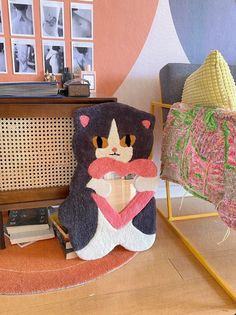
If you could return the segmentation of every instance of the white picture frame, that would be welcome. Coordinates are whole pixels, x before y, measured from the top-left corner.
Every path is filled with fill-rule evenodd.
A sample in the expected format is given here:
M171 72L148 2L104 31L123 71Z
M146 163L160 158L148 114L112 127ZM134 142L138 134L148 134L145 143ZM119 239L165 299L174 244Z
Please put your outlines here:
M6 54L6 49L5 40L4 38L0 38L0 73L7 73L7 69Z
M65 42L56 40L58 41L47 40L43 40L42 42L43 60L44 70L45 74L48 70L48 73L58 74L62 74L63 72L65 66L66 68L66 55Z
M94 71L81 71L81 76L80 74L81 79L83 79L89 81L90 85L90 91L92 92L96 92L96 72Z
M42 0L40 5L41 19L41 29L42 37L45 38L57 38L64 39L64 4L63 2Z
M28 39L26 38L22 39L16 38L12 38L11 40L12 52L13 68L13 72L14 74L35 75L37 74L37 66L36 49L35 40L33 39Z
M3 22L2 7L2 0L0 0L0 35L3 35L4 33L4 26Z
M81 73L79 72L84 71L90 66L91 71L95 70L94 69L94 46L93 42L72 42L72 72L76 74Z
M35 36L34 19L34 15L33 0L9 0L9 16L11 35L14 36L28 36L32 37Z
M93 4L79 3L73 3L72 1L71 6L71 36L73 40L93 40Z

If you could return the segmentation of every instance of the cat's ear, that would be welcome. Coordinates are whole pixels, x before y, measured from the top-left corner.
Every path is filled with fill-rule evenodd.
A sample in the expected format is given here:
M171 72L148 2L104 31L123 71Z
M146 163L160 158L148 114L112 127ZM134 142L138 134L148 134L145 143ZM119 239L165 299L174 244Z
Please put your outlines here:
M149 129L151 125L151 121L146 119L144 120L142 120L142 125L147 129Z
M88 114L86 108L80 108L74 111L73 112L73 119L75 131L75 133L80 132L87 132L87 131L92 124L92 115Z
M88 125L90 120L89 116L85 115L81 115L79 118L81 124L84 128Z

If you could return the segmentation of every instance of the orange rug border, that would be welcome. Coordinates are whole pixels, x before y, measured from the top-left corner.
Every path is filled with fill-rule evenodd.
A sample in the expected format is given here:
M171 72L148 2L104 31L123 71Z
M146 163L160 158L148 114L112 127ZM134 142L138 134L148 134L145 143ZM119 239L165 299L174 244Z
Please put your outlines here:
M1 257L0 260L0 295L26 295L50 293L57 291L84 285L99 278L104 275L116 270L128 263L133 258L137 255L137 252L131 252L118 245L114 250L104 257L100 259L88 261L82 260L79 258L67 260L63 257L61 248L57 246L55 248L55 255L57 259L55 261L56 268L53 270L52 264L48 269L34 270L28 272L28 266L23 266L26 270L17 270L16 266L7 264L7 261L4 260L6 267L1 266ZM21 266L20 259L26 260L31 265L35 267L33 262L34 257L29 255L33 253L33 245L35 245L35 251L37 251L37 245L42 250L47 241L43 241L30 245L24 252L15 245L4 250L3 251L6 258L8 249L12 256L17 252L16 259L20 260L16 263ZM74 263L78 259L78 264Z

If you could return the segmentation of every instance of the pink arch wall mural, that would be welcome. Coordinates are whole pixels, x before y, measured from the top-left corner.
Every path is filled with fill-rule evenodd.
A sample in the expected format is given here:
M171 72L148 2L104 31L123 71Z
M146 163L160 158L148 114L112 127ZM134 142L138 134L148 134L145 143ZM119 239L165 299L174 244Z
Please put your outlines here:
M101 0L96 0L87 3L93 3L94 17L94 59L95 69L97 76L97 92L106 95L112 95L118 88L126 77L141 51L144 45L152 24L157 8L158 0L148 0L148 5L146 0L121 0L117 1ZM42 41L40 23L40 14L36 13L40 11L40 0L34 0L34 8L35 34L37 58L37 75L18 75L13 73L11 46L11 37L10 33L8 0L2 0L2 12L4 23L4 34L0 36L5 38L6 53L8 73L0 75L0 82L19 81L38 81L43 80L44 70L43 72ZM67 66L71 68L71 51L70 6L71 1L64 0L65 30L66 62ZM83 3L82 1L74 0L73 2Z
M153 21L156 11L158 3L158 0L122 0L116 1L100 0L95 2L95 10L96 14L95 25L95 40L97 80L98 91L102 91L106 94L112 94L116 91L127 75L137 58L144 45Z

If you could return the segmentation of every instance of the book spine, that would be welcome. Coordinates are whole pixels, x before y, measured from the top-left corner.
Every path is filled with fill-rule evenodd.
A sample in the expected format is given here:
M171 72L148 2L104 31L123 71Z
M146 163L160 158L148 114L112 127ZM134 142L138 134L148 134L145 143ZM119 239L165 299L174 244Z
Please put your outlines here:
M47 229L48 227L48 212L47 208L33 208L29 209L11 210L10 209L9 216L6 226L8 233L13 233L19 231L27 231L37 229Z
M72 247L71 243L69 241L65 240L63 236L60 231L59 231L55 225L53 225L53 227L55 234L61 245L63 249L71 249Z
M69 241L69 238L68 233L66 233L60 225L51 217L50 216L50 220L52 224L52 226L53 224L60 233L61 234L65 241Z
M54 224L53 227L56 236L59 242L64 254L65 259L71 259L76 258L78 257L74 251L72 247L70 242L65 240L60 232Z
M65 256L66 259L71 259L78 258L77 254L73 251L69 251L71 252L67 252Z

